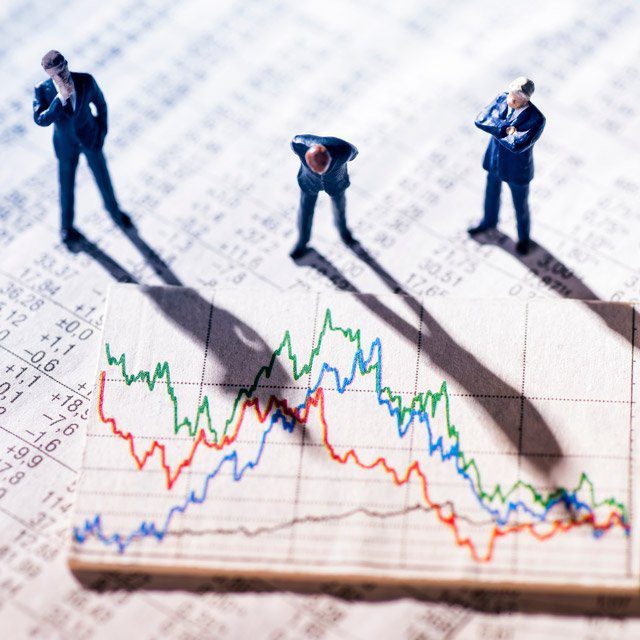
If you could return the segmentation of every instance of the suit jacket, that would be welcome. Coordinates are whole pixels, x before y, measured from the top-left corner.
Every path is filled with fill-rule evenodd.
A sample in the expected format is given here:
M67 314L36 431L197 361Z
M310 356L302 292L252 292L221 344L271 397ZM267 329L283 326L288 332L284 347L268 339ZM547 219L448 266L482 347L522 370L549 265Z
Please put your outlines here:
M532 153L534 143L538 140L544 128L546 120L540 111L531 102L514 120L507 120L508 106L506 100L508 95L506 92L497 96L494 101L478 114L475 121L476 126L492 135L484 157L483 168L504 181L517 184L528 184L534 176L533 157ZM506 128L511 125L516 127L517 132L509 136L505 135Z
M308 193L317 193L322 190L326 191L330 196L336 196L349 187L350 183L346 163L354 159L358 152L357 148L346 141L333 137L325 137L307 134L295 136L290 145L300 159L301 163L297 178L301 189ZM320 144L327 148L331 156L331 162L327 171L323 175L318 175L309 168L305 159L305 155L308 149L316 144Z
M67 157L78 152L78 146L93 150L102 148L107 131L107 106L102 93L91 74L71 72L76 94L76 109L71 113L63 106L57 94L56 86L51 78L36 85L33 103L34 122L42 127L54 124L53 143L58 157ZM90 108L92 102L98 115L93 115Z

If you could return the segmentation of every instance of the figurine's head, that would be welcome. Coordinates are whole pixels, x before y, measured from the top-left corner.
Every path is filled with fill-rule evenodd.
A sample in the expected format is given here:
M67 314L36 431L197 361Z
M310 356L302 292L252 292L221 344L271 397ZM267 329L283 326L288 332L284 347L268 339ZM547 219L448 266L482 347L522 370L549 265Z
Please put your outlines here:
M68 83L70 75L67 62L63 55L59 52L55 50L51 50L46 53L41 62L42 66L48 75L53 78L59 78L64 83Z
M510 108L517 109L521 108L527 105L535 89L535 86L533 81L523 76L520 76L511 82L508 89L507 103Z
M320 144L316 144L309 148L305 154L305 159L307 164L311 170L320 175L324 174L329 168L331 161L331 156L327 148Z

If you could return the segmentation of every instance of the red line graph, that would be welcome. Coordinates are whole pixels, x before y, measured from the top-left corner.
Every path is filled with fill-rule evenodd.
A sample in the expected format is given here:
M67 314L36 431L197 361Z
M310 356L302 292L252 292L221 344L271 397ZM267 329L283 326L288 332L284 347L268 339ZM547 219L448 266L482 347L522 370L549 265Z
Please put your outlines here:
M172 469L167 462L165 445L155 440L141 455L137 453L133 434L119 429L114 418L105 416L103 407L106 378L106 371L100 374L98 401L98 414L101 421L110 426L113 434L128 442L129 452L138 470L142 470L158 450L160 458L160 464L164 470L167 490L171 489L184 469L190 466L197 450L200 445L219 450L235 441L240 433L247 409L252 409L262 425L276 408L302 425L307 424L312 408L316 409L322 432L322 442L331 460L341 465L346 465L351 462L363 470L381 469L397 487L405 485L415 477L419 483L425 504L434 510L440 522L451 529L457 546L467 548L474 560L481 563L488 562L493 558L496 541L509 534L527 532L540 541L548 540L557 534L567 532L579 526L589 525L596 531L604 531L616 525L626 526L619 513L613 511L605 522L597 523L593 512L573 520L546 520L544 524L545 532L538 531L535 523L522 523L505 526L492 525L485 552L480 551L470 537L461 534L457 522L457 515L449 503L445 506L430 499L427 478L418 461L412 462L405 471L400 472L389 464L385 457L380 456L371 462L363 462L353 447L340 455L329 441L329 430L324 411L324 389L320 387L308 397L302 410L289 408L287 401L271 396L268 400L265 408L262 412L257 397L243 402L235 428L218 443L206 441L204 429L197 435L189 454L180 464Z
M137 454L133 434L122 430L118 427L115 419L104 415L104 395L106 384L106 372L102 371L100 375L98 401L98 416L102 423L110 426L113 434L128 442L130 454L138 469L143 471L149 459L158 451L160 456L160 464L165 473L166 489L171 490L179 478L182 471L190 466L197 451L201 445L211 449L219 450L233 443L237 438L247 409L253 409L260 424L264 423L271 414L273 409L279 409L282 413L295 418L294 411L289 408L286 400L280 400L274 396L270 396L264 411L260 410L259 398L247 399L241 406L236 424L233 430L224 436L219 443L207 440L205 430L201 429L193 441L193 444L189 453L185 459L172 469L166 458L166 446L154 438L150 447L141 454Z

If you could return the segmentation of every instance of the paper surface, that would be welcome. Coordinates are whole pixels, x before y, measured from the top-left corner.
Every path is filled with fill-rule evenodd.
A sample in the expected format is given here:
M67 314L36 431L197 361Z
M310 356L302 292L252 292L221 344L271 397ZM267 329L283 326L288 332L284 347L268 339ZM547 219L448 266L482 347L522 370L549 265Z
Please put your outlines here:
M0 338L0 389L1 465L11 464L0 497L0 627L14 637L115 637L184 637L359 638L390 635L442 638L638 636L637 603L606 596L576 599L506 593L360 589L334 585L324 595L282 594L243 582L197 581L192 594L169 584L102 576L89 589L78 584L66 567L72 501L84 442L106 292L114 277L152 284L184 284L208 291L214 286L300 292L337 288L381 293L402 288L415 297L441 294L458 298L555 296L620 300L640 299L638 193L638 7L631 1L537 3L535 10L502 3L390 3L136 2L4 3L0 9L0 155ZM110 129L105 148L117 196L136 222L139 234L122 235L104 212L85 162L80 163L76 196L78 226L94 244L76 256L58 246L57 168L49 131L31 122L32 85L45 78L39 59L52 47L62 50L72 70L92 72L108 101ZM524 73L536 80L535 102L548 121L534 152L537 173L531 186L532 232L539 248L524 260L513 254L514 221L508 192L503 193L502 234L481 244L466 237L465 227L480 218L485 177L480 165L488 137L473 126L473 117L514 77ZM286 255L296 240L297 162L287 144L293 135L308 132L341 136L361 151L349 167L352 185L347 193L349 225L374 260L364 260L342 246L332 223L328 198L319 197L312 239L316 252L296 267Z

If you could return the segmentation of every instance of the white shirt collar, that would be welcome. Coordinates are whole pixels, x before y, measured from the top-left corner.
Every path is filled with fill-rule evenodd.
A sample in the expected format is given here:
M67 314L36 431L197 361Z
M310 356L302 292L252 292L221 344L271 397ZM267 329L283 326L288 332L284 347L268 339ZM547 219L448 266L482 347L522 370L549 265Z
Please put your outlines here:
M529 107L529 102L527 102L527 104L522 107L519 108L514 110L512 115L512 119L513 119L517 118L520 114L521 113Z

